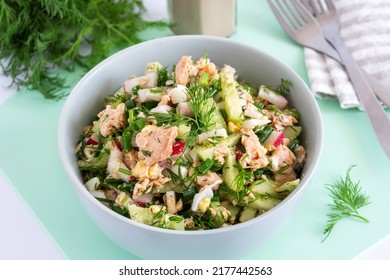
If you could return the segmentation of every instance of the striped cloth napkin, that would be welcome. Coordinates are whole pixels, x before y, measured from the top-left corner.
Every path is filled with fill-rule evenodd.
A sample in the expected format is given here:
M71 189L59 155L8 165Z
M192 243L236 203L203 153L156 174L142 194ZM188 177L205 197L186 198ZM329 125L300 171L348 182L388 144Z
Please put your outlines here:
M347 47L359 65L374 77L381 81L385 87L390 87L390 0L333 0L335 6L338 12L341 24L341 35ZM338 99L341 108L351 108L356 107L361 108L359 101L345 69L340 63L320 53L306 47L304 50L305 61L311 83L312 90L318 97L326 99Z

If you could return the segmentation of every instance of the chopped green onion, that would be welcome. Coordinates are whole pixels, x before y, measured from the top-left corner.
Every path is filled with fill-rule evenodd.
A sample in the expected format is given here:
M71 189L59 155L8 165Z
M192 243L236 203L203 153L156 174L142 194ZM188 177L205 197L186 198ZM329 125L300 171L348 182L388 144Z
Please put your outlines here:
M134 181L130 183L123 183L123 180L121 185L120 183L116 188L121 191L127 191L131 193L132 192L133 192L136 182L137 181Z
M174 216L170 216L169 219L171 221L176 222L180 222L184 220L185 219L181 216L175 215Z
M132 109L136 107L136 105L134 101L135 100L130 99L129 101L128 99L125 103L125 107L129 110Z
M253 171L253 176L256 177L260 177L264 172L264 168L260 169L257 169Z
M134 95L138 95L138 91L142 88L141 87L140 85L137 85L132 88L132 92Z
M113 178L106 178L104 182L109 185L114 185L112 186L118 185L124 183L122 182L124 181Z
M122 173L127 175L131 175L131 171L127 169L123 168L119 168L118 171Z
M188 203L192 201L193 198L196 193L195 187L192 185L188 187L183 190L183 201L184 203Z
M146 120L143 118L139 118L135 120L133 124L133 130L136 131L140 131L144 128L146 124Z
M199 80L199 84L203 87L207 86L209 83L209 78L210 78L208 73L206 72L202 72L204 73L201 73Z
M157 107L158 103L157 101L148 101L150 102L146 102L142 103L142 109L147 111L148 110L149 110L153 108Z
M98 201L103 202L110 203L108 204L112 204L115 203L111 200L106 198L96 197L95 197Z
M264 109L264 104L261 102L257 100L255 100L253 104L255 106L260 110Z
M132 139L132 135L133 135L132 131L128 128L126 128L122 135L123 149L124 152L128 152L128 151L132 150L132 144L131 146Z
M112 205L111 209L117 213L123 216L127 217L129 212L128 211L126 207L122 207L124 208L118 206L114 204L115 205Z
M148 90L152 93L162 93L163 92L162 88L155 88L154 89L150 89Z
M224 119L226 120L227 118L227 114L225 110L224 109L220 109L219 111Z
M296 138L292 140L287 146L291 151L294 151L299 144L299 140Z
M273 128L271 126L267 125L265 126L261 129L262 130L257 131L256 135L258 136L260 142L263 143L264 143L264 142L271 134L273 130Z
M130 109L132 110L128 110L128 119L129 127L133 127L132 126L134 119L134 109Z
M297 120L298 120L299 114L298 110L297 110L294 108L287 108L283 110L283 113L287 115L289 115L293 117Z
M207 160L202 162L200 166L197 167L197 171L201 174L203 175L213 167L214 163L214 161L212 159L208 158Z

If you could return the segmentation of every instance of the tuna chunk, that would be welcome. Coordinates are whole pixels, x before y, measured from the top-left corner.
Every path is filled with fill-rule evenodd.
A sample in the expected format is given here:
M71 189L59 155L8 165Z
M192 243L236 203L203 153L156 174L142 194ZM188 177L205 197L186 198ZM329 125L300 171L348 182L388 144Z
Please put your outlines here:
M117 130L123 128L126 123L125 110L125 105L124 103L120 103L114 108L111 107L111 105L107 105L105 109L98 114L100 121L99 125L100 133L105 137L109 135L115 130Z
M215 64L209 61L211 60L203 57L200 59L196 62L197 74L199 76L203 73L207 73L212 81L219 78L218 71L218 70Z
M283 145L279 145L273 152L271 157L270 158L272 169L273 171L277 171L281 168L287 165L289 166L293 166L296 162L296 158L294 154L287 146Z
M177 85L187 85L191 76L196 76L197 72L197 69L192 60L191 56L183 56L178 62L176 65L175 70L175 77Z
M197 184L202 187L201 189L203 189L205 187L213 185L212 189L213 188L215 191L222 182L222 181L221 177L216 173L208 171L206 175L198 176L197 177Z
M165 127L147 126L142 129L142 131L136 135L136 143L139 149L138 157L144 160L147 165L151 165L155 163L160 162L166 159L171 156L173 149L173 145L178 135L177 127Z
M268 160L266 156L267 150L263 147L258 138L252 129L248 128L249 129L241 129L242 137L241 141L246 151L246 155L243 156L241 162L244 168L259 169L264 167L268 165Z

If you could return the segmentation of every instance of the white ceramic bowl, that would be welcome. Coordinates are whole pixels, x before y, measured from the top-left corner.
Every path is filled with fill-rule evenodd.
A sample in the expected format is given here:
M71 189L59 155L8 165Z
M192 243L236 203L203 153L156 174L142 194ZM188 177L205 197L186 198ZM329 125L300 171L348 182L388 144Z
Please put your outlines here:
M130 47L113 55L96 66L79 81L67 99L61 114L58 129L58 145L62 163L81 202L95 223L117 244L135 255L145 259L239 259L257 250L272 237L278 234L291 219L302 200L303 195L316 168L322 148L322 122L318 106L309 89L301 78L291 69L274 58L255 48L224 38L194 35L196 36L175 36L152 40ZM242 78L255 85L263 84L277 86L282 78L290 80L294 87L288 97L291 105L300 111L300 122L303 127L301 141L307 149L307 159L299 186L281 203L266 213L249 221L229 227L202 231L177 231L158 228L139 223L119 215L96 200L84 187L76 161L74 150L82 130L102 108L104 97L114 92L130 74L141 75L147 62L158 61L164 66L173 66L184 54L189 54L195 59L202 57L207 52L210 60L219 65L228 64L235 68Z

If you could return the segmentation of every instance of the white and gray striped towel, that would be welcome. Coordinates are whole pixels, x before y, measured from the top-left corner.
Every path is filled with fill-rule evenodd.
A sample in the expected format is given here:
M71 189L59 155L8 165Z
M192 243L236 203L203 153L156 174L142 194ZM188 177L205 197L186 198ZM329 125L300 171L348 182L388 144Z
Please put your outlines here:
M390 88L390 0L333 0L339 15L341 26L341 35L347 47L359 65L374 77L381 81L385 87ZM312 91L318 96L322 98L338 98L341 108L346 108L361 107L353 87L344 68L340 63L309 48L304 48L305 61L311 83Z

